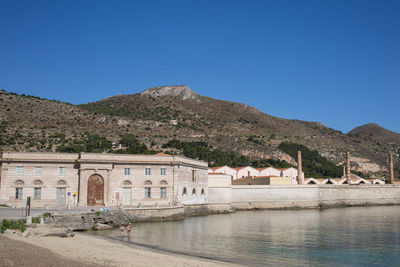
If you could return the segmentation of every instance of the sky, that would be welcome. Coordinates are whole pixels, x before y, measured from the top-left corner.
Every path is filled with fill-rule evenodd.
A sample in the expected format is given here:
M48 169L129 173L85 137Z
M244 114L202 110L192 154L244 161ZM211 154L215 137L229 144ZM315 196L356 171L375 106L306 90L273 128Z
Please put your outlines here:
M400 133L399 103L400 97L400 1L380 0L326 0L322 1L300 0L267 1L249 0L236 1L232 0L104 1L99 0L33 1L0 0L0 89L78 104L96 101L116 94L134 94L150 87L166 85L187 85L198 94L218 99L240 102L253 106L266 113L277 117L321 122L327 126L344 132L373 121L390 130Z

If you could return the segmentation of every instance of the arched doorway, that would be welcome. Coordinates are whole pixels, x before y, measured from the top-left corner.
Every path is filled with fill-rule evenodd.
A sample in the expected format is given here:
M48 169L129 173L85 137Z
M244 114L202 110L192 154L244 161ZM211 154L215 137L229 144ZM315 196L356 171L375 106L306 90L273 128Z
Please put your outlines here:
M103 179L100 175L96 174L91 176L88 180L88 194L87 205L90 206L99 206L104 204L104 181Z

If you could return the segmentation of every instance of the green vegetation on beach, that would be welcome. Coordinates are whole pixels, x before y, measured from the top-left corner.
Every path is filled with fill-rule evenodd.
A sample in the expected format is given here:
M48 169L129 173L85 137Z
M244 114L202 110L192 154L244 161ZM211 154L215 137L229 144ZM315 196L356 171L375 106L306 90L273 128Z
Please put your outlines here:
M27 229L25 219L13 220L3 219L1 222L0 228L0 232L3 233L4 233L6 229L17 230L21 230L19 231L23 232Z

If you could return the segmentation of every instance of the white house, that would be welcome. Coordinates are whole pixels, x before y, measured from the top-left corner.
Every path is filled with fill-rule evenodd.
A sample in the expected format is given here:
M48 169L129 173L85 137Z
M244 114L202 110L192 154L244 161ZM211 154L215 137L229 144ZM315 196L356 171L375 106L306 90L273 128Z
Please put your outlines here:
M246 166L242 167L234 168L235 171L236 169L236 177L233 179L236 179L246 177L250 177L259 176L259 170L256 169L252 167L248 166Z
M280 171L280 176L283 177L291 177L292 181L292 184L296 184L298 183L297 179L298 175L298 170L295 168L291 167L289 168L283 168L279 169ZM303 173L303 178L304 176L304 171Z
M259 175L257 176L276 176L281 177L281 171L273 167L266 167L264 168L257 168L259 171Z
M235 179L236 177L236 170L230 167L225 165L226 166L221 166L213 167L208 169L208 173L217 173L230 175L232 179Z

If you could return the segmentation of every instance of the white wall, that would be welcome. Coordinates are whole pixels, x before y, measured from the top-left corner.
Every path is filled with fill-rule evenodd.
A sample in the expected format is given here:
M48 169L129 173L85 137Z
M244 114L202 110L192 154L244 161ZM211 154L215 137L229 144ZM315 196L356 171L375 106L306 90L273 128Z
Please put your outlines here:
M263 208L281 208L300 207L337 206L364 205L369 204L373 205L386 204L400 204L400 185L306 185L298 186L294 185L284 186L261 186L253 185L251 186L232 186L232 206L240 209Z
M218 174L209 174L208 177L208 183L209 187L208 189L209 193L208 198L208 203L213 204L227 204L231 203L231 177L230 175Z

